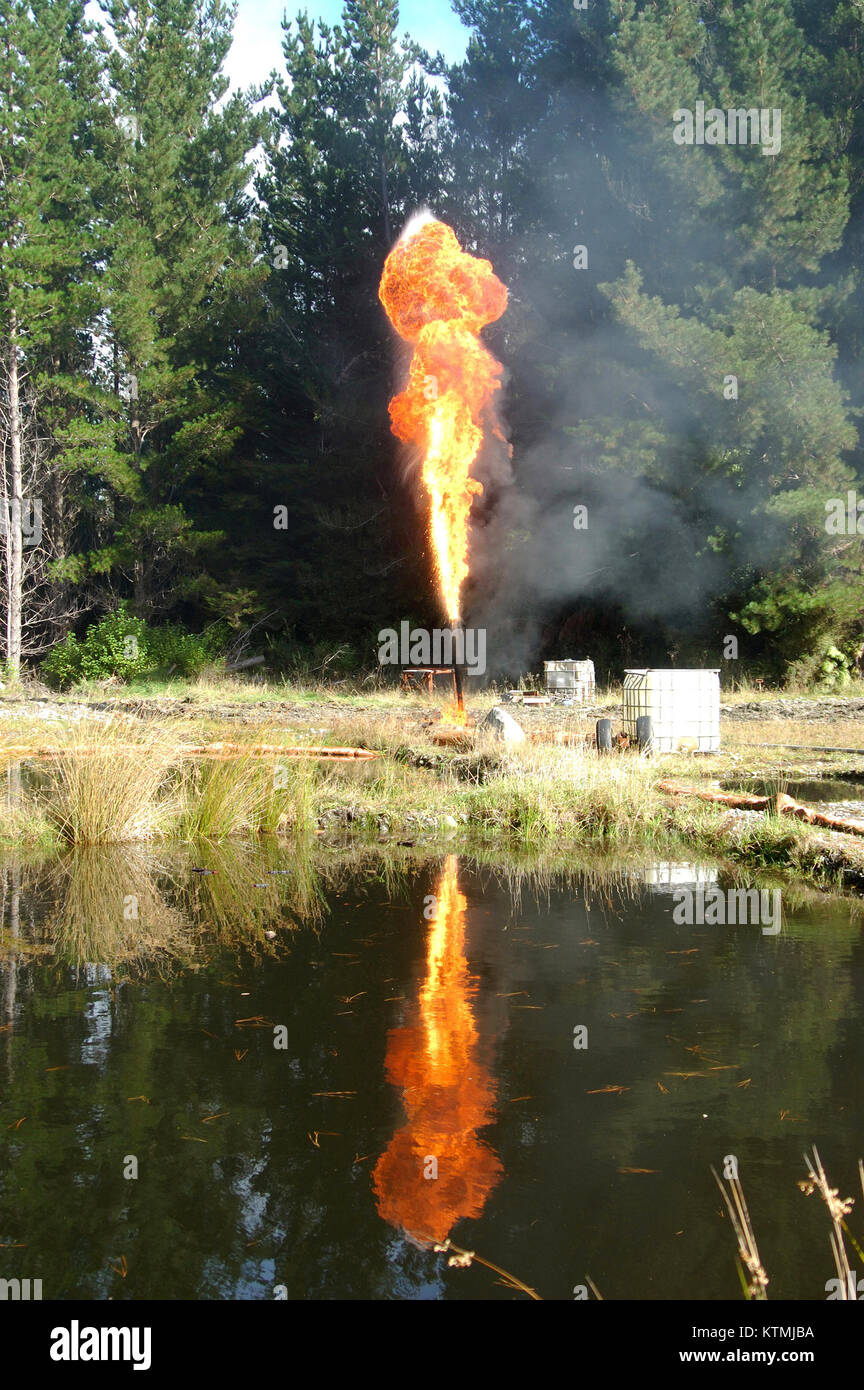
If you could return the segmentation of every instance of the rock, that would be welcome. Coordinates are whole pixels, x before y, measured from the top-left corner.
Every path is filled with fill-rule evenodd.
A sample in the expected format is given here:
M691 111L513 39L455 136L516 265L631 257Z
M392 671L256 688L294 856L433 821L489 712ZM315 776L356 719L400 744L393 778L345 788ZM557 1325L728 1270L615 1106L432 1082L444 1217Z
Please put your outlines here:
M442 818L441 823L446 829L454 829L458 828L458 822L454 816L447 814Z
M509 744L518 744L526 741L526 734L518 722L503 706L494 706L490 711L479 727L481 731Z

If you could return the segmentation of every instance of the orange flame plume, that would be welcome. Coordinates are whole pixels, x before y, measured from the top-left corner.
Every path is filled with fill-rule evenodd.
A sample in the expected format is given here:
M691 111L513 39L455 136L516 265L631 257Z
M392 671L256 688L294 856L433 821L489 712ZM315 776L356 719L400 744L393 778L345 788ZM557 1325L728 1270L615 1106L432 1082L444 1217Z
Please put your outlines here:
M482 493L482 484L470 473L484 439L484 427L488 422L498 434L488 410L500 385L501 367L478 337L482 328L500 318L507 306L507 291L487 261L463 252L452 229L441 221L430 221L401 239L387 258L378 294L396 331L414 346L407 387L389 403L393 431L401 441L418 445L423 454L422 479L430 500L430 532L445 611L450 623L461 622L461 589L468 572L468 520L473 497Z
M465 953L465 898L458 888L457 859L449 855L438 887L436 920L431 924L427 946L426 976L419 995L420 1025L393 1030L388 1036L387 1071L390 1082L401 1088L407 1122L394 1136L372 1174L378 1209L382 1218L422 1242L443 1242L459 1219L478 1217L503 1172L499 1158L476 1133L494 1117L494 1083L478 1055L478 1034L470 1003L477 981L469 974ZM438 1175L429 1166L434 1158Z

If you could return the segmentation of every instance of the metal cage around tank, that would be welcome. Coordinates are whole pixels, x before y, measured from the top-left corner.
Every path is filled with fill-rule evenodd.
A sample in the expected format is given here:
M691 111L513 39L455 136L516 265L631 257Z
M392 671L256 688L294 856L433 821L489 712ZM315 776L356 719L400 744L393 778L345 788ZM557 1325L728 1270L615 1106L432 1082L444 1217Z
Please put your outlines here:
M595 672L592 660L564 660L544 662L544 683L547 694L560 698L570 698L579 703L586 703L593 700L595 692Z
M719 669L675 669L641 668L626 671L623 695L623 719L625 731L634 742L637 738L637 720L647 717L651 722L651 746L654 753L691 752L718 752L720 747L720 700Z

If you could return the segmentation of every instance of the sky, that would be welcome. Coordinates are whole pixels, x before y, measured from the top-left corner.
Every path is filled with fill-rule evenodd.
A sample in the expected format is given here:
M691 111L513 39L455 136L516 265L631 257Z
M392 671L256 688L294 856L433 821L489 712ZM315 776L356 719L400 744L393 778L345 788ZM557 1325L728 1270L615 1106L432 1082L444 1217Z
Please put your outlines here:
M281 19L286 10L292 20L303 9L313 18L320 18L330 24L338 22L343 8L342 0L284 0L239 0L234 42L225 65L225 70L234 87L244 87L262 82L273 67L281 68ZM440 49L449 61L458 61L464 54L469 34L450 8L449 0L403 0L400 4L400 31L409 33L414 40L433 53Z

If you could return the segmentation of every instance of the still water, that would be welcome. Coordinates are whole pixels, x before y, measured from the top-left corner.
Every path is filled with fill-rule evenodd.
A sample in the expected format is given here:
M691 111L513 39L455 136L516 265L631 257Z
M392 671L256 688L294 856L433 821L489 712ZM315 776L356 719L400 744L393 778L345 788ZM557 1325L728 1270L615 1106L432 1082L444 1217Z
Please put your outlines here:
M0 945L0 1278L41 1278L44 1299L525 1299L491 1264L550 1299L571 1299L588 1275L605 1299L740 1299L733 1235L710 1170L736 1156L773 1299L822 1299L833 1272L827 1216L817 1196L802 1196L803 1152L815 1142L840 1196L854 1195L864 1143L864 955L860 922L847 901L783 891L782 931L766 936L757 925L678 925L675 893L727 881L710 866L671 864L567 872L484 863L468 855L324 848L308 864L285 851L234 848L175 853L78 852L50 865L8 863L3 867ZM464 1268L433 1248L448 1239L479 1257ZM852 1223L860 1239L860 1191Z

